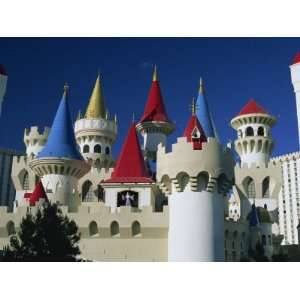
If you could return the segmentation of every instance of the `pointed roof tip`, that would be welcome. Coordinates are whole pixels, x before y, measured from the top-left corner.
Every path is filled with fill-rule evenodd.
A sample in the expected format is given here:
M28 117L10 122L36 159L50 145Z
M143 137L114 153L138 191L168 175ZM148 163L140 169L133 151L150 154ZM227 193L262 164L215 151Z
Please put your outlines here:
M204 86L202 77L200 77L199 84L199 94L204 94Z
M192 116L197 114L196 113L197 106L195 97L193 97L192 100L191 110L192 112Z
M294 57L292 63L292 65L296 64L300 62L300 51L298 51Z
M155 63L153 72L152 81L154 82L158 81L158 77L157 66Z
M7 76L7 73L3 65L0 64L0 75Z
M69 85L66 83L65 82L63 89L63 98L66 100L68 96L69 92Z
M137 134L136 129L135 123L131 123L127 136L123 144L122 149L115 167L110 179L104 181L104 183L154 183L146 167L143 155L141 150L140 145Z
M85 114L85 118L90 119L94 119L101 118L105 119L106 117L106 113L107 111L105 106L103 94L102 95L101 76L99 72L98 73L89 101L87 109Z

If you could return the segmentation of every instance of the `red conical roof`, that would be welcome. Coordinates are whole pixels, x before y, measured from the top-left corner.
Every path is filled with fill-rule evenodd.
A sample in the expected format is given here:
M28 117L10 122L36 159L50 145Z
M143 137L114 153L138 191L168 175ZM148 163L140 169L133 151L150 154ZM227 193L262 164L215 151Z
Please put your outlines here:
M45 199L45 201L48 201L48 199L44 189L43 185L41 181L39 181L36 186L34 192L30 195L29 200L30 206L35 206L36 203L39 202L40 199Z
M196 150L201 150L202 148L202 144L203 142L207 142L207 138L203 129L196 115L192 115L188 123L183 135L185 137L187 137L188 142L192 142L193 144L193 149Z
M292 62L292 64L295 64L300 62L300 52L297 52Z
M253 99L250 99L246 105L243 108L238 115L238 116L250 114L268 114L268 112Z
M130 129L124 144L123 145L120 155L115 168L112 174L110 179L103 182L107 183L152 183L153 181L146 168L145 162L141 151L139 142L134 123L133 123Z
M159 83L157 79L157 76L155 72L155 77L152 82L148 96L148 97L144 113L140 121L140 123L151 121L170 122L167 115L163 100Z
M7 73L3 66L0 64L0 75L4 75L7 76Z

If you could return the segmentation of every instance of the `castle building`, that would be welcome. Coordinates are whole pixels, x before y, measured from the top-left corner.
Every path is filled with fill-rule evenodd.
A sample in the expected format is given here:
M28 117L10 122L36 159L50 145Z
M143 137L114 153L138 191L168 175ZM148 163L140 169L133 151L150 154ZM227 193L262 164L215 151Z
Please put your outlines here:
M239 261L246 258L260 245L268 259L278 252L281 243L296 242L299 209L294 197L298 198L298 153L286 157L272 158L274 143L271 131L277 120L252 98L230 122L237 135L233 149L220 143L201 79L197 100L193 102L191 115L183 132L169 150L168 137L175 129L167 114L155 67L148 97L143 115L139 122L131 124L116 163L111 153L118 131L116 118L110 119L104 100L102 79L97 78L84 115L79 115L73 127L69 109L68 90L66 86L51 128L46 127L42 133L36 126L25 130L24 139L27 155L17 155L13 157L12 178L16 191L14 211L9 213L6 207L0 207L0 247L5 246L14 232L18 230L22 219L29 212L34 213L41 202L58 202L64 213L77 223L81 234L80 247L83 259L99 261ZM156 170L151 170L149 162L156 162ZM239 161L234 160L233 150L239 154ZM142 134L143 142L141 146L137 134Z
M4 97L6 93L6 89L8 76L6 71L4 67L0 64L0 114L1 116L2 108L2 104L4 100Z

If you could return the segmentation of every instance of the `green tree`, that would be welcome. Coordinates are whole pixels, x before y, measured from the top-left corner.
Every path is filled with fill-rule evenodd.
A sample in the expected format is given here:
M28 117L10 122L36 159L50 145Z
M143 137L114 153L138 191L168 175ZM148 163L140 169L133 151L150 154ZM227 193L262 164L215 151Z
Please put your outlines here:
M21 223L19 232L10 238L10 244L3 249L3 254L2 261L8 261L77 261L76 257L81 253L78 245L80 238L77 225L74 221L70 221L68 217L64 215L59 207L55 204L45 204L38 209L35 215L28 213Z

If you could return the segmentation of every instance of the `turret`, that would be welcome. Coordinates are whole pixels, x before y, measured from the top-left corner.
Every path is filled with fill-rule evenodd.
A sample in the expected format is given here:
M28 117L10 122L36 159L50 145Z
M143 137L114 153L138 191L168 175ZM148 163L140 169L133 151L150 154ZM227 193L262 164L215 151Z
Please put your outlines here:
M33 171L40 177L48 195L50 201L54 201L64 205L68 206L70 211L76 211L79 204L79 200L77 188L79 179L89 171L90 167L84 160L77 148L70 113L68 101L68 86L65 86L63 95L60 104L53 122L47 142L43 149L29 164Z
M271 129L276 122L276 118L272 116L252 98L243 108L237 116L231 120L231 125L237 132L237 139L235 142L235 149L239 155L241 160L241 165L248 165L249 167L253 164L259 165L262 164L266 165L269 161L271 156L274 144L271 134Z
M6 91L6 88L8 76L3 66L1 64L0 66L0 114L1 116L2 109L2 105Z
M169 210L168 261L224 261L224 206L225 196L232 185L234 175L233 171L234 165L234 160L230 149L224 149L217 139L212 137L207 138L201 123L193 112L182 138L177 138L177 143L172 145L172 150L168 153L165 146L159 145L157 156L157 181L168 198Z
M40 132L38 128L39 127L34 126L33 127L27 128L25 129L24 136L24 142L26 146L26 155L34 157L42 150L46 143L49 134L50 128L46 127L45 126L44 131Z
M75 133L77 142L79 145L82 156L94 167L101 168L108 168L114 166L114 160L112 156L112 147L115 141L117 134L117 122L116 117L111 120L105 106L100 76L98 75L84 117L79 116L75 124Z
M174 128L173 123L169 119L165 107L158 79L157 70L156 66L155 66L153 74L152 82L143 116L137 125L137 130L140 132L144 139L143 148L146 159L156 161L156 157L157 147L161 142L164 147L167 142L167 136L173 132Z

